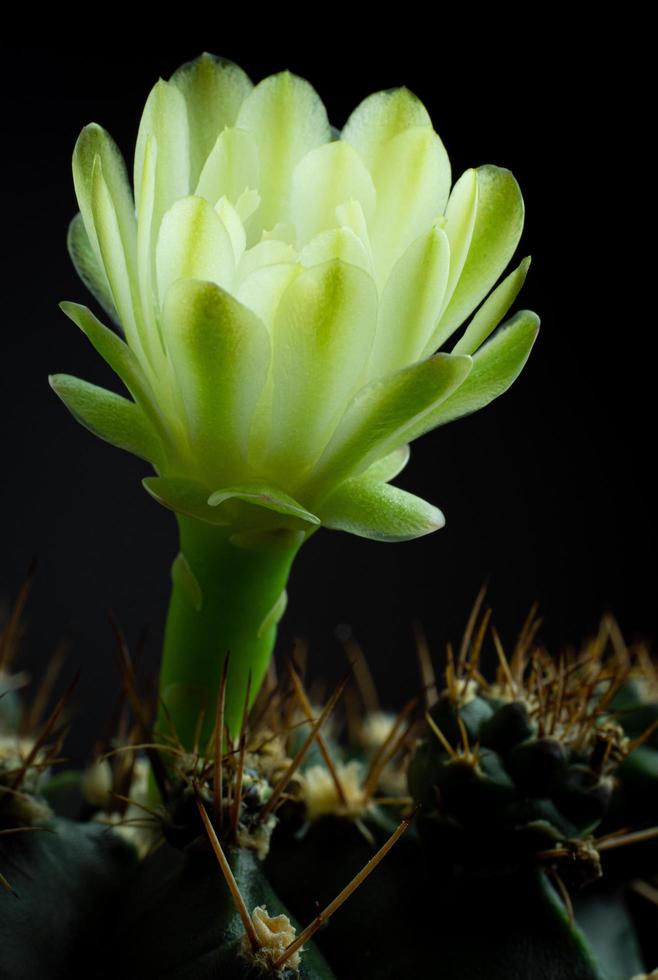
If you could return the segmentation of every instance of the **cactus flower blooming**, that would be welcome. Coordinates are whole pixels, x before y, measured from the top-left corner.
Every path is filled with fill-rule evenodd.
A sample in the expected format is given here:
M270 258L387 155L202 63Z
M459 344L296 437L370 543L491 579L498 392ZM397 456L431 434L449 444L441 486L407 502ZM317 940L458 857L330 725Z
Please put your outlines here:
M153 497L181 514L245 534L281 527L311 530L321 524L384 541L412 538L440 527L444 519L436 508L389 483L406 463L409 442L429 430L481 407L508 388L524 365L539 327L536 315L523 310L490 337L516 298L529 265L526 259L489 294L514 254L522 230L524 211L520 190L511 172L491 165L468 170L453 184L447 153L421 101L404 88L372 94L357 106L340 134L331 128L322 102L309 83L285 71L254 85L239 67L205 54L153 88L144 109L136 144L133 190L117 146L98 124L84 128L72 159L79 210L69 229L69 249L80 276L125 336L125 342L82 305L61 304L128 388L128 399L66 375L54 375L51 385L76 417L97 435L148 460L158 474L143 481ZM476 310L458 340L453 335Z

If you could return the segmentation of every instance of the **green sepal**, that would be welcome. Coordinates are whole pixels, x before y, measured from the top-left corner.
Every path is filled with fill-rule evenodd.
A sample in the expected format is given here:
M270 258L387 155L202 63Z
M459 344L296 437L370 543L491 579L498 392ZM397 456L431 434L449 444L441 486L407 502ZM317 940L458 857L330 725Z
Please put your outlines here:
M130 393L156 427L163 440L167 438L155 396L139 362L130 348L115 332L105 326L88 308L83 305L68 301L64 301L59 304L60 308L85 335L94 348L117 375Z
M257 631L257 637L262 637L271 629L276 627L282 618L286 610L288 601L287 590L283 589L278 598L262 621Z
M410 457L410 448L408 444L404 444L370 465L367 470L363 473L361 478L365 479L369 479L375 482L388 482L396 477L406 466Z
M210 507L217 508L231 499L240 500L286 516L296 518L306 523L317 526L321 523L319 518L308 511L293 498L277 488L263 485L222 488L212 493L208 498L207 502Z
M184 554L180 551L172 564L171 575L173 586L177 587L186 595L196 612L201 610L203 603L203 593L201 587L188 562Z
M67 235L67 246L69 254L78 275L82 281L115 324L119 325L119 319L105 271L91 245L81 214L77 213L70 222Z
M337 530L343 530L361 537L384 542L396 542L410 540L426 535L442 527L445 522L442 512L421 498L387 483L378 483L363 477L346 481L321 505L320 514L324 526Z
M51 386L77 420L94 434L115 446L130 452L157 465L163 456L163 448L160 439L141 408L136 404L116 394L69 375L57 374L49 377Z
M145 489L155 500L163 506L177 513L220 527L229 526L231 522L218 509L208 506L209 489L202 484L192 480L180 478L148 477L141 482Z
M468 377L454 393L422 418L406 436L410 441L435 428L481 409L508 390L521 372L528 358L539 331L539 318L532 311L520 311L502 325L488 343L478 350L472 359L473 367Z

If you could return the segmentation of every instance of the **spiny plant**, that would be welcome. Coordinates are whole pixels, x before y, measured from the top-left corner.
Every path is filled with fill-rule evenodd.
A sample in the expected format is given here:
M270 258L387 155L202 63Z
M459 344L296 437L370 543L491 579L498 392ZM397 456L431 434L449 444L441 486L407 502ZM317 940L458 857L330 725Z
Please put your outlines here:
M525 218L520 188L509 171L489 165L469 170L452 187L449 159L423 104L405 88L368 96L338 134L309 83L285 71L253 85L239 67L206 54L157 83L147 100L136 143L133 187L118 148L96 124L84 127L72 156L79 214L71 221L68 250L82 279L123 337L75 302L61 305L115 372L129 397L59 373L50 379L61 400L89 430L154 467L144 487L159 502L176 513L181 549L172 566L173 585L156 699L144 696L125 639L116 625L122 693L109 734L84 774L54 773L69 692L39 726L47 690L25 716L13 678L3 678L2 721L10 747L0 770L2 880L19 895L0 895L8 911L0 922L1 964L15 977L598 978L603 973L569 912L568 885L599 874L600 855L628 842L651 847L653 828L632 781L638 776L637 755L651 749L654 729L644 721L650 689L646 661L552 660L535 645L533 627L508 662L495 635L501 670L487 683L478 658L487 632L475 613L458 657L449 658L445 690L429 680L395 718L345 702L350 739L330 727L349 677L320 705L307 693L300 649L277 682L271 657L298 548L323 525L380 541L407 541L443 526L436 507L391 484L407 463L409 443L430 430L487 405L515 381L537 339L538 317L522 310L503 322L523 285L528 258L498 283L517 247ZM2 649L15 651L23 592L6 628ZM656 787L653 757L640 756L641 780ZM363 681L368 672L353 643L349 655ZM633 940L623 966L640 964Z
M204 742L200 715L191 749L181 741L172 722L166 734L154 730L154 699L143 696L123 635L116 629L123 687L112 729L84 774L46 772L24 795L33 804L32 828L45 830L50 850L15 847L20 835L0 837L0 860L35 923L46 921L45 895L64 888L52 861L77 884L62 915L77 927L56 942L25 949L25 922L9 908L3 921L6 963L27 976L58 976L77 968L95 945L104 952L97 976L196 977L230 976L397 977L410 973L478 978L484 970L496 977L627 977L641 968L640 941L651 956L652 931L636 908L631 919L623 896L630 888L651 909L657 863L655 812L628 810L623 769L653 738L653 725L631 740L618 733L619 712L611 706L629 683L643 687L648 656L645 649L610 650L610 620L582 652L551 659L533 639L537 621L529 621L508 658L486 612L479 623L473 614L457 657L449 647L443 683L437 679L420 636L422 690L395 715L382 713L364 659L352 642L347 653L358 663L322 704L306 688L304 648L298 646L280 679L272 669L251 710L246 696L239 733L233 736L226 725L227 667L223 672L210 736ZM561 780L571 790L570 767L589 766L595 780L610 779L611 793L577 826L552 773L540 768L531 786L510 760L522 744L534 753L548 736L558 741L569 761ZM512 739L490 737L509 726L510 704L522 705L528 722L521 736L514 722ZM499 660L494 676L482 663L487 634ZM351 675L373 711L355 712ZM614 750L596 751L596 730ZM477 696L493 711L468 709ZM156 773L158 796L149 788L148 769ZM557 686L545 673L554 669L563 679Z

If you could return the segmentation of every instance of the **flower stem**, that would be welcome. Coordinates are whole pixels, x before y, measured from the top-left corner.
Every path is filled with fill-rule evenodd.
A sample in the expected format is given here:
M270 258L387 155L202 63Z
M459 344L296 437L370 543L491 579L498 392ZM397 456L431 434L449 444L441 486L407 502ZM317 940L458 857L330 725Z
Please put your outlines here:
M225 719L230 733L235 736L239 731L248 682L251 675L251 701L255 698L265 675L276 637L277 625L285 607L285 589L292 562L304 538L303 533L283 530L261 534L240 545L233 543L234 529L214 526L179 515L180 551L172 570L173 587L166 626L160 678L160 708L157 727L162 734L170 732L172 722L178 738L186 748L192 749L200 713L205 712L200 733L202 746L212 732L223 663L230 652L226 697Z

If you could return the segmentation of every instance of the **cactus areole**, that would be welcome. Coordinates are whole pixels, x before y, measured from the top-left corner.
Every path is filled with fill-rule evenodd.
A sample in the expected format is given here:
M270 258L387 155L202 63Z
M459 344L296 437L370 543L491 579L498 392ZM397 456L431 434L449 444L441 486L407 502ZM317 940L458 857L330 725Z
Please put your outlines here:
M424 433L486 405L509 387L522 370L538 332L537 315L522 310L503 322L526 277L528 258L498 282L516 251L525 212L519 186L510 171L489 165L467 170L453 183L448 156L422 102L405 88L372 94L356 107L340 133L331 127L322 101L308 82L285 71L255 84L234 64L205 54L155 85L146 102L137 137L132 186L121 154L107 132L95 123L84 128L73 151L73 173L79 209L69 228L69 251L81 278L119 332L105 325L86 307L70 302L61 305L128 389L125 397L67 375L53 375L51 385L76 418L99 437L146 460L156 471L143 481L148 493L178 516L181 549L172 566L173 590L166 627L160 689L164 708L183 742L190 745L200 708L206 710L209 732L224 661L230 654L225 718L232 733L239 727L248 687L253 701L266 670L285 605L287 576L299 547L322 525L380 541L404 541L435 531L445 522L438 508L391 483L407 462L409 443Z

